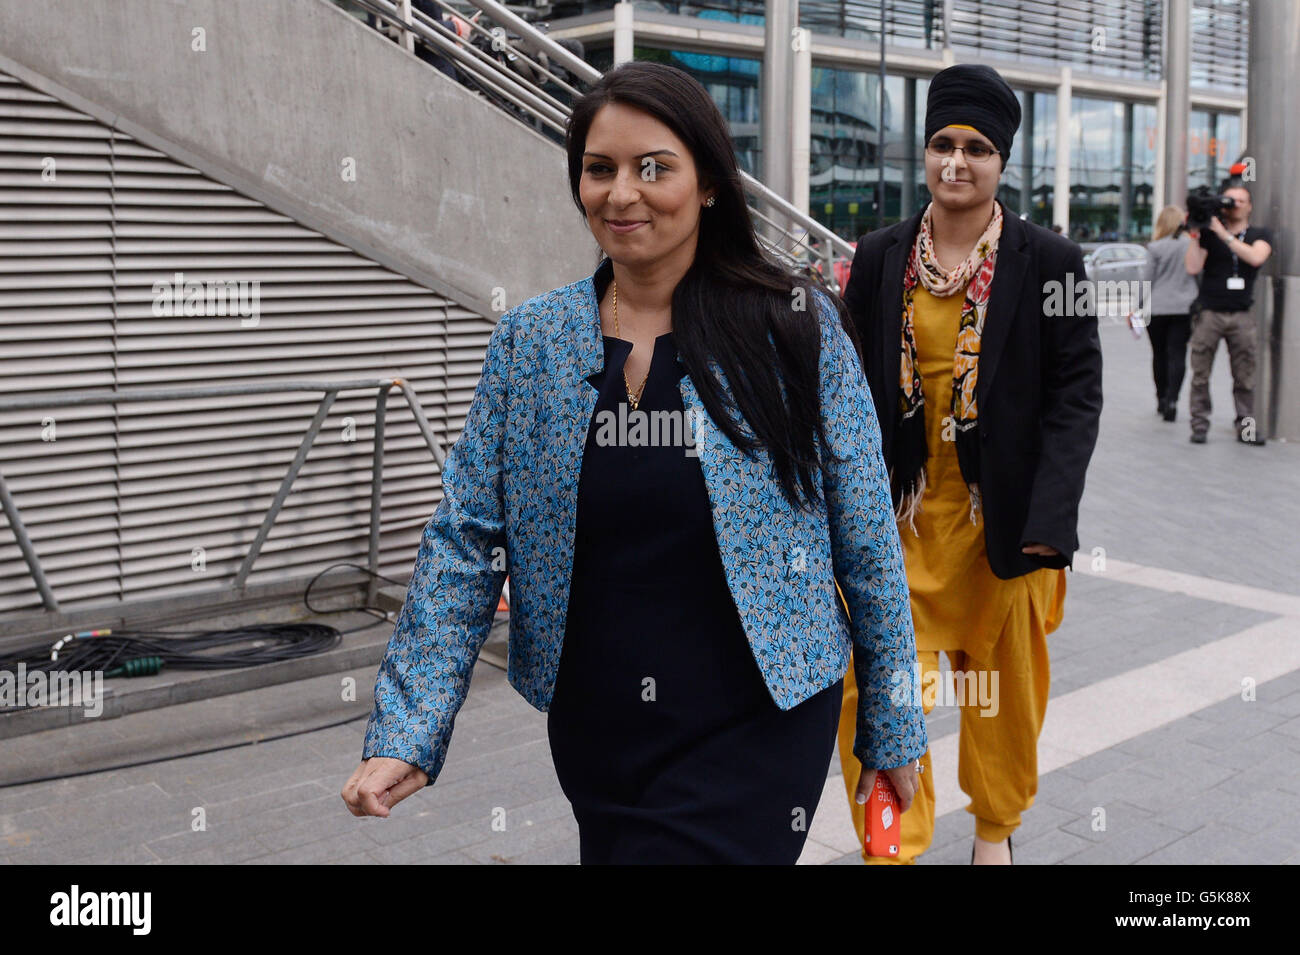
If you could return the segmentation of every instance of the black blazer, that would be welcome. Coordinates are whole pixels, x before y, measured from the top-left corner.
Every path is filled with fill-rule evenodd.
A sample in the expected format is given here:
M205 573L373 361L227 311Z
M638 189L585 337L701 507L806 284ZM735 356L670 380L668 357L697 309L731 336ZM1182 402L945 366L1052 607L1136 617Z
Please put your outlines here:
M1081 249L1068 238L1024 221L1003 205L1003 226L981 344L976 395L981 444L980 481L988 561L996 576L1005 580L1045 567L1068 567L1078 546L1077 519L1088 464L1095 445L1102 402L1102 361L1095 313L1074 317L1048 317L1043 304L1052 280L1069 290L1068 273L1077 289L1086 276ZM902 286L905 268L922 217L920 213L907 220L860 237L843 297L860 335L864 366L880 426L884 459L890 469L901 360ZM1021 547L1028 542L1048 544L1062 555L1050 558L1022 554Z

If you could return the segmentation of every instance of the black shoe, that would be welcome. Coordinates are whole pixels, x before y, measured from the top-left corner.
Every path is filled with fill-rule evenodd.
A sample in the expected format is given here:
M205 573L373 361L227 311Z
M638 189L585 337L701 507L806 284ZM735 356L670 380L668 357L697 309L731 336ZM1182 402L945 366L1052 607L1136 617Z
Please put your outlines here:
M1165 408L1163 417L1165 422L1174 422L1176 419L1176 405L1171 404L1167 404Z
M1206 434L1202 432L1193 432L1190 436L1190 442L1197 444L1205 444L1207 440Z

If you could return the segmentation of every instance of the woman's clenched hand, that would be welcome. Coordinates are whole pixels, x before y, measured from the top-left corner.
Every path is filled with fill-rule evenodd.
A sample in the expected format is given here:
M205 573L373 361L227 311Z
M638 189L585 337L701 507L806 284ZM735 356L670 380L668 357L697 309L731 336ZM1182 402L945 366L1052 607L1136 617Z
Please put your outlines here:
M422 769L396 758L376 756L362 761L343 788L341 795L352 815L360 817L370 815L387 818L392 808L403 799L427 785L429 777Z

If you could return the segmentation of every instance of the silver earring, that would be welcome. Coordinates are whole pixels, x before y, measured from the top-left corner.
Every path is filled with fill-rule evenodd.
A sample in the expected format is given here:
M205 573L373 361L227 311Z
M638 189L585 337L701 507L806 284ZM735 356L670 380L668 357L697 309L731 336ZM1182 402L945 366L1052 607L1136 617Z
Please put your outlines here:
M715 203L715 196L711 196L705 201L704 205L708 207L712 207Z

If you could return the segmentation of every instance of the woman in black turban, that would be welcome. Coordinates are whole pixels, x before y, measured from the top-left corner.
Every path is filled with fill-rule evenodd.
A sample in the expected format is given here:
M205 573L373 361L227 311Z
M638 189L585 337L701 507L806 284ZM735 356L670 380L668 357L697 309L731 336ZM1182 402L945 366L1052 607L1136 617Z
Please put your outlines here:
M938 73L930 83L925 121L925 173L932 201L919 215L860 239L844 296L860 334L904 549L918 652L918 665L910 681L927 714L936 703L962 705L957 775L975 817L974 863L1010 863L1011 837L1037 789L1037 741L1047 703L1049 671L1046 637L1062 621L1066 569L1078 544L1076 526L1085 473L1096 439L1101 403L1101 354L1091 300L1071 294L1086 283L1082 254L1073 241L1018 218L995 197L1021 117L1016 95L988 66L958 65ZM928 751L922 759L921 788L902 820L902 850L896 861L909 862L928 847L933 833L935 790ZM854 793L856 765L851 757L843 761L847 790ZM939 678L938 652L947 654L954 676ZM852 714L857 692L846 682L844 712ZM853 805L854 820L861 826L862 808Z

